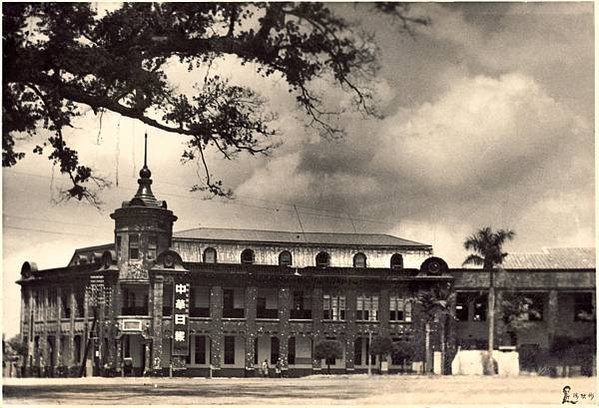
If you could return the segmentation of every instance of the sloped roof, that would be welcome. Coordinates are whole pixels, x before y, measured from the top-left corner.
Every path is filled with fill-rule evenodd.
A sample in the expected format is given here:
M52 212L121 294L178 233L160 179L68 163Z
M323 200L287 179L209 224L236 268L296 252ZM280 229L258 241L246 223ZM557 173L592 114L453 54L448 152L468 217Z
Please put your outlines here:
M385 234L351 233L309 232L304 233L300 232L245 229L207 228L202 227L173 233L174 239L180 238L185 239L218 240L256 242L268 242L305 244L363 246L402 246L430 248L430 245L417 242Z
M543 252L535 253L510 253L504 260L502 266L505 269L595 269L595 248L544 248Z

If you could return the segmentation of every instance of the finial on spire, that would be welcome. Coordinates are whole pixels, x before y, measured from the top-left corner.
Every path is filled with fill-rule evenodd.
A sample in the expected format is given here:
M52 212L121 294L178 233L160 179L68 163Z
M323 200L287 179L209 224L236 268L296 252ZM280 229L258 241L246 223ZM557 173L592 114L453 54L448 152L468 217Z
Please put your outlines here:
M151 173L148 167L147 166L147 132L145 132L144 141L144 164L139 174L142 179L148 179L151 177Z
M147 167L147 132L145 132L144 141L144 167Z

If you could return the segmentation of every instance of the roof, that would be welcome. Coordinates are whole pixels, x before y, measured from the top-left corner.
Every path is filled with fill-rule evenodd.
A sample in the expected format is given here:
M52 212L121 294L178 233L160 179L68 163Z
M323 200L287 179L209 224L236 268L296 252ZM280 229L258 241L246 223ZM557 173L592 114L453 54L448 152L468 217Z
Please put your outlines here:
M305 233L301 232L243 229L211 228L202 227L173 233L173 238L186 239L211 240L287 243L304 244L363 246L402 246L430 248L430 245L417 242L385 234L351 233L309 232Z
M595 248L544 248L543 252L535 253L510 253L504 260L502 266L505 269L595 269Z

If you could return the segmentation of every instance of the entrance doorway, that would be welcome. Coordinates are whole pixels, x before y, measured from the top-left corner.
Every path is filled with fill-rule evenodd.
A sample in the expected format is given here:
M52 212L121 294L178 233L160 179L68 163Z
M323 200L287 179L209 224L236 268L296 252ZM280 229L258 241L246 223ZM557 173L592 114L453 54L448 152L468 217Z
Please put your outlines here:
M128 334L122 336L122 348L123 368L125 376L142 376L145 370L146 350L145 344L146 342L140 334Z

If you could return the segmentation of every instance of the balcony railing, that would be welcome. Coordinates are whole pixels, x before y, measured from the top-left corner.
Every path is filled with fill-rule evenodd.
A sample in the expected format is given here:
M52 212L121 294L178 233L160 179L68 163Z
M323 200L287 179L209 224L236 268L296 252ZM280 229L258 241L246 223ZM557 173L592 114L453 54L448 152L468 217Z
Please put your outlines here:
M121 315L126 316L147 316L148 314L148 307L146 306L130 306L128 307L122 307L121 314Z
M290 313L290 319L312 319L312 315L311 310L291 310Z
M244 309L223 309L223 317L226 318L244 318Z
M191 307L190 310L190 316L193 317L210 317L210 308L208 307ZM243 318L243 312L242 314L241 318L242 316ZM236 310L238 309L233 309Z
M256 318L275 319L279 318L278 317L278 309L258 309L257 312Z

